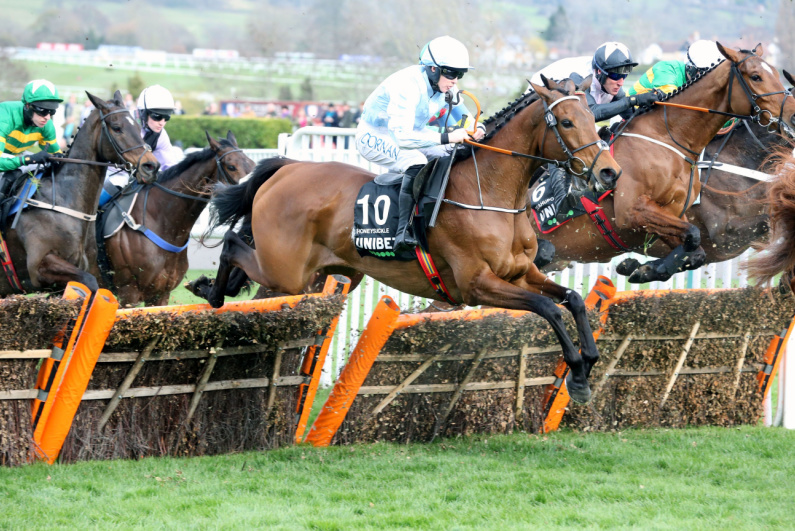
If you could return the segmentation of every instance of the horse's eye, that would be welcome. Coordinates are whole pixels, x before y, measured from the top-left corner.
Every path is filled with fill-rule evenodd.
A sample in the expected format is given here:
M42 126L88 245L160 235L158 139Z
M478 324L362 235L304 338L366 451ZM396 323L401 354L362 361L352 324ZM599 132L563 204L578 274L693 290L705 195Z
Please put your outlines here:
M751 76L751 80L757 82L762 80L762 77L760 76L761 75L755 74Z
M565 119L561 121L561 125L565 128L572 128L573 126L573 124L571 120Z
M111 128L114 132L118 133L122 132L122 128L120 125L114 124L110 126L112 127Z
M232 172L236 171L236 167L232 165L228 165L230 166L227 166L227 169Z

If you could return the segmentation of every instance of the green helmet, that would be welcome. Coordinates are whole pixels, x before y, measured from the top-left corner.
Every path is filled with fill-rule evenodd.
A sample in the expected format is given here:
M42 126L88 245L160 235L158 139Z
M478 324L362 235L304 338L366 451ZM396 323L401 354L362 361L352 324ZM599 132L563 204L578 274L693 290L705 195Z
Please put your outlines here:
M59 105L63 100L59 96L57 89L51 82L43 79L37 79L29 82L25 87L22 98L23 103L34 103L43 108L57 110Z

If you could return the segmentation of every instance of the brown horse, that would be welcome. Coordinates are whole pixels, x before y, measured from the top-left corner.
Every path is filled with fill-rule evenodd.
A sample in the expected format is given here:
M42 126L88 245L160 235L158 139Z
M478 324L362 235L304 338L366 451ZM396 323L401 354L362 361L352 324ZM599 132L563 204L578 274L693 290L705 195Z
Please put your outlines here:
M170 292L180 283L188 268L187 245L191 229L208 203L212 186L216 183L235 184L254 169L255 163L238 148L235 136L230 131L225 139L219 141L206 133L210 147L189 155L179 163L159 174L156 183L135 187L128 192L139 194L129 212L130 216L113 235L104 240L98 231L97 240L100 251L99 262L103 283L115 293L122 305L138 305L141 301L150 306L167 304Z
M587 377L598 355L581 297L576 293L553 283L532 264L538 243L524 211L528 182L542 161L563 160L581 174L591 171L601 183L613 184L620 170L596 135L594 121L581 95L573 96L574 83L557 84L544 79L544 84L485 121L488 133L483 143L515 153L513 157L483 149L473 156L453 164L446 194L446 201L440 209L435 227L429 233L429 247L441 277L453 298L471 305L486 305L534 312L543 316L553 327L571 371L567 388L574 399L583 402L591 397ZM189 287L216 307L222 305L230 269L240 267L251 279L276 292L299 294L316 272L349 274L364 273L399 290L424 297L440 299L417 262L386 262L372 257L360 257L351 238L358 190L375 175L357 167L338 163L314 163L273 159L260 162L250 181L217 194L212 203L218 214L216 226L250 218L256 252L231 231L227 232L217 277L212 285L206 278L195 281ZM562 303L574 315L582 354L577 350L567 332L560 312L553 299Z
M107 165L89 163L93 162L121 164L140 181L147 182L155 178L159 164L149 148L142 140L140 128L125 107L121 94L117 91L112 100L106 101L87 93L95 107L78 132L68 154L70 160L79 159L90 164L67 162L60 165L53 175L50 171L41 179L33 201L28 200L28 206L20 213L17 226L8 230L6 237L11 257L21 284L28 291L63 290L69 281L78 281L93 291L99 288L96 277L88 272L96 263L96 244L94 238L94 221ZM17 292L4 274L0 276L0 296Z
M758 284L768 284L778 273L784 273L783 281L789 284L791 290L795 293L795 237L795 152L781 150L776 158L778 162L774 168L775 176L769 189L767 198L771 222L771 231L769 240L767 244L757 246L757 250L764 251L750 258L747 265L749 276L756 280Z
M670 278L675 272L700 267L706 260L699 231L684 214L699 194L700 188L698 173L693 166L699 154L725 123L727 113L748 116L768 126L774 116L792 127L795 101L783 87L775 70L752 51L736 51L717 45L727 59L665 98L665 102L718 111L706 113L677 107L657 106L647 112L640 112L628 122L614 144L614 155L624 171L612 195L602 200L600 206L613 230L610 235L615 241L609 243L587 215L574 219L544 237L555 245L558 260L585 262L605 262L629 250L643 250L652 235L657 235L671 249L665 257L645 265L625 263L621 274L630 274L630 282L642 283Z

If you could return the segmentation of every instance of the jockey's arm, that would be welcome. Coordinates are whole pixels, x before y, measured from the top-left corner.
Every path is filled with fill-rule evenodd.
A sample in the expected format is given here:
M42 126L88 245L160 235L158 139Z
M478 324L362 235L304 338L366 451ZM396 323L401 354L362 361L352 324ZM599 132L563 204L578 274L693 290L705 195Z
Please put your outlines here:
M387 112L389 118L388 127L390 132L402 149L416 149L437 146L442 143L444 133L438 133L425 129L415 130L414 126L418 115L418 107L420 103L420 96L412 91L391 91Z

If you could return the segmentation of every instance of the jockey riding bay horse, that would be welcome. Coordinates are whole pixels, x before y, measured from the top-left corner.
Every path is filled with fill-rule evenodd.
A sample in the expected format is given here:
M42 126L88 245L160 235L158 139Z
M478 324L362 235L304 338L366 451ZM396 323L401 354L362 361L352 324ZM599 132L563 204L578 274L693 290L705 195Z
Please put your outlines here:
M531 177L542 161L559 160L579 174L593 173L596 179L610 187L621 171L597 136L593 117L571 81L560 84L545 80L543 84L485 122L488 132L483 143L517 155L513 157L483 149L452 166L445 203L441 206L435 227L428 232L429 251L450 296L469 305L485 305L533 312L542 315L554 329L572 373L567 380L570 395L581 403L591 398L587 377L598 355L581 295L551 282L533 263L538 243L524 211L526 191ZM358 190L375 176L359 167L333 162L319 163L272 159L259 162L249 182L217 193L211 204L217 212L213 227L250 221L256 250L252 250L232 230L226 233L217 277L213 284L205 278L194 282L188 287L217 307L222 306L230 269L238 266L254 281L275 292L299 294L317 271L354 276L361 272L402 291L419 296L442 300L426 277L418 261L386 262L370 256L361 257L355 248L352 233ZM577 326L581 355L568 334L555 299L572 312Z
M87 93L95 107L78 132L68 153L69 158L58 161L54 176L50 169L42 176L34 195L20 211L7 219L5 237L15 271L5 267L6 273L0 275L0 296L20 292L15 285L26 291L62 290L70 280L80 282L93 291L99 289L96 277L87 271L96 265L96 245L94 237L94 221L107 165L120 164L142 182L153 181L160 165L142 139L140 128L124 105L121 94L117 91L112 100L106 101Z
M781 83L777 71L752 51L736 51L717 44L726 59L665 98L662 103L645 112L641 111L626 123L613 144L613 154L624 171L611 195L603 198L595 211L602 229L587 216L576 217L543 237L555 244L556 256L558 261L605 262L630 250L643 251L656 235L669 247L665 257L644 265L628 260L619 266L618 273L630 275L629 282L642 283L668 279L676 272L700 267L706 259L698 228L690 223L685 213L695 200L701 188L696 162L700 153L726 122L726 114L748 117L766 127L779 120L791 128L795 111L795 101Z
M151 306L167 304L170 292L179 284L188 268L187 247L191 229L208 203L211 186L218 182L232 185L239 181L254 169L255 163L238 148L235 137L230 131L225 139L218 141L207 134L210 147L189 155L179 163L160 173L155 183L135 186L124 191L121 196L104 206L97 234L102 283L114 292L122 305L137 305L142 301ZM103 229L100 225L106 220L109 224ZM111 236L104 238L111 231Z

